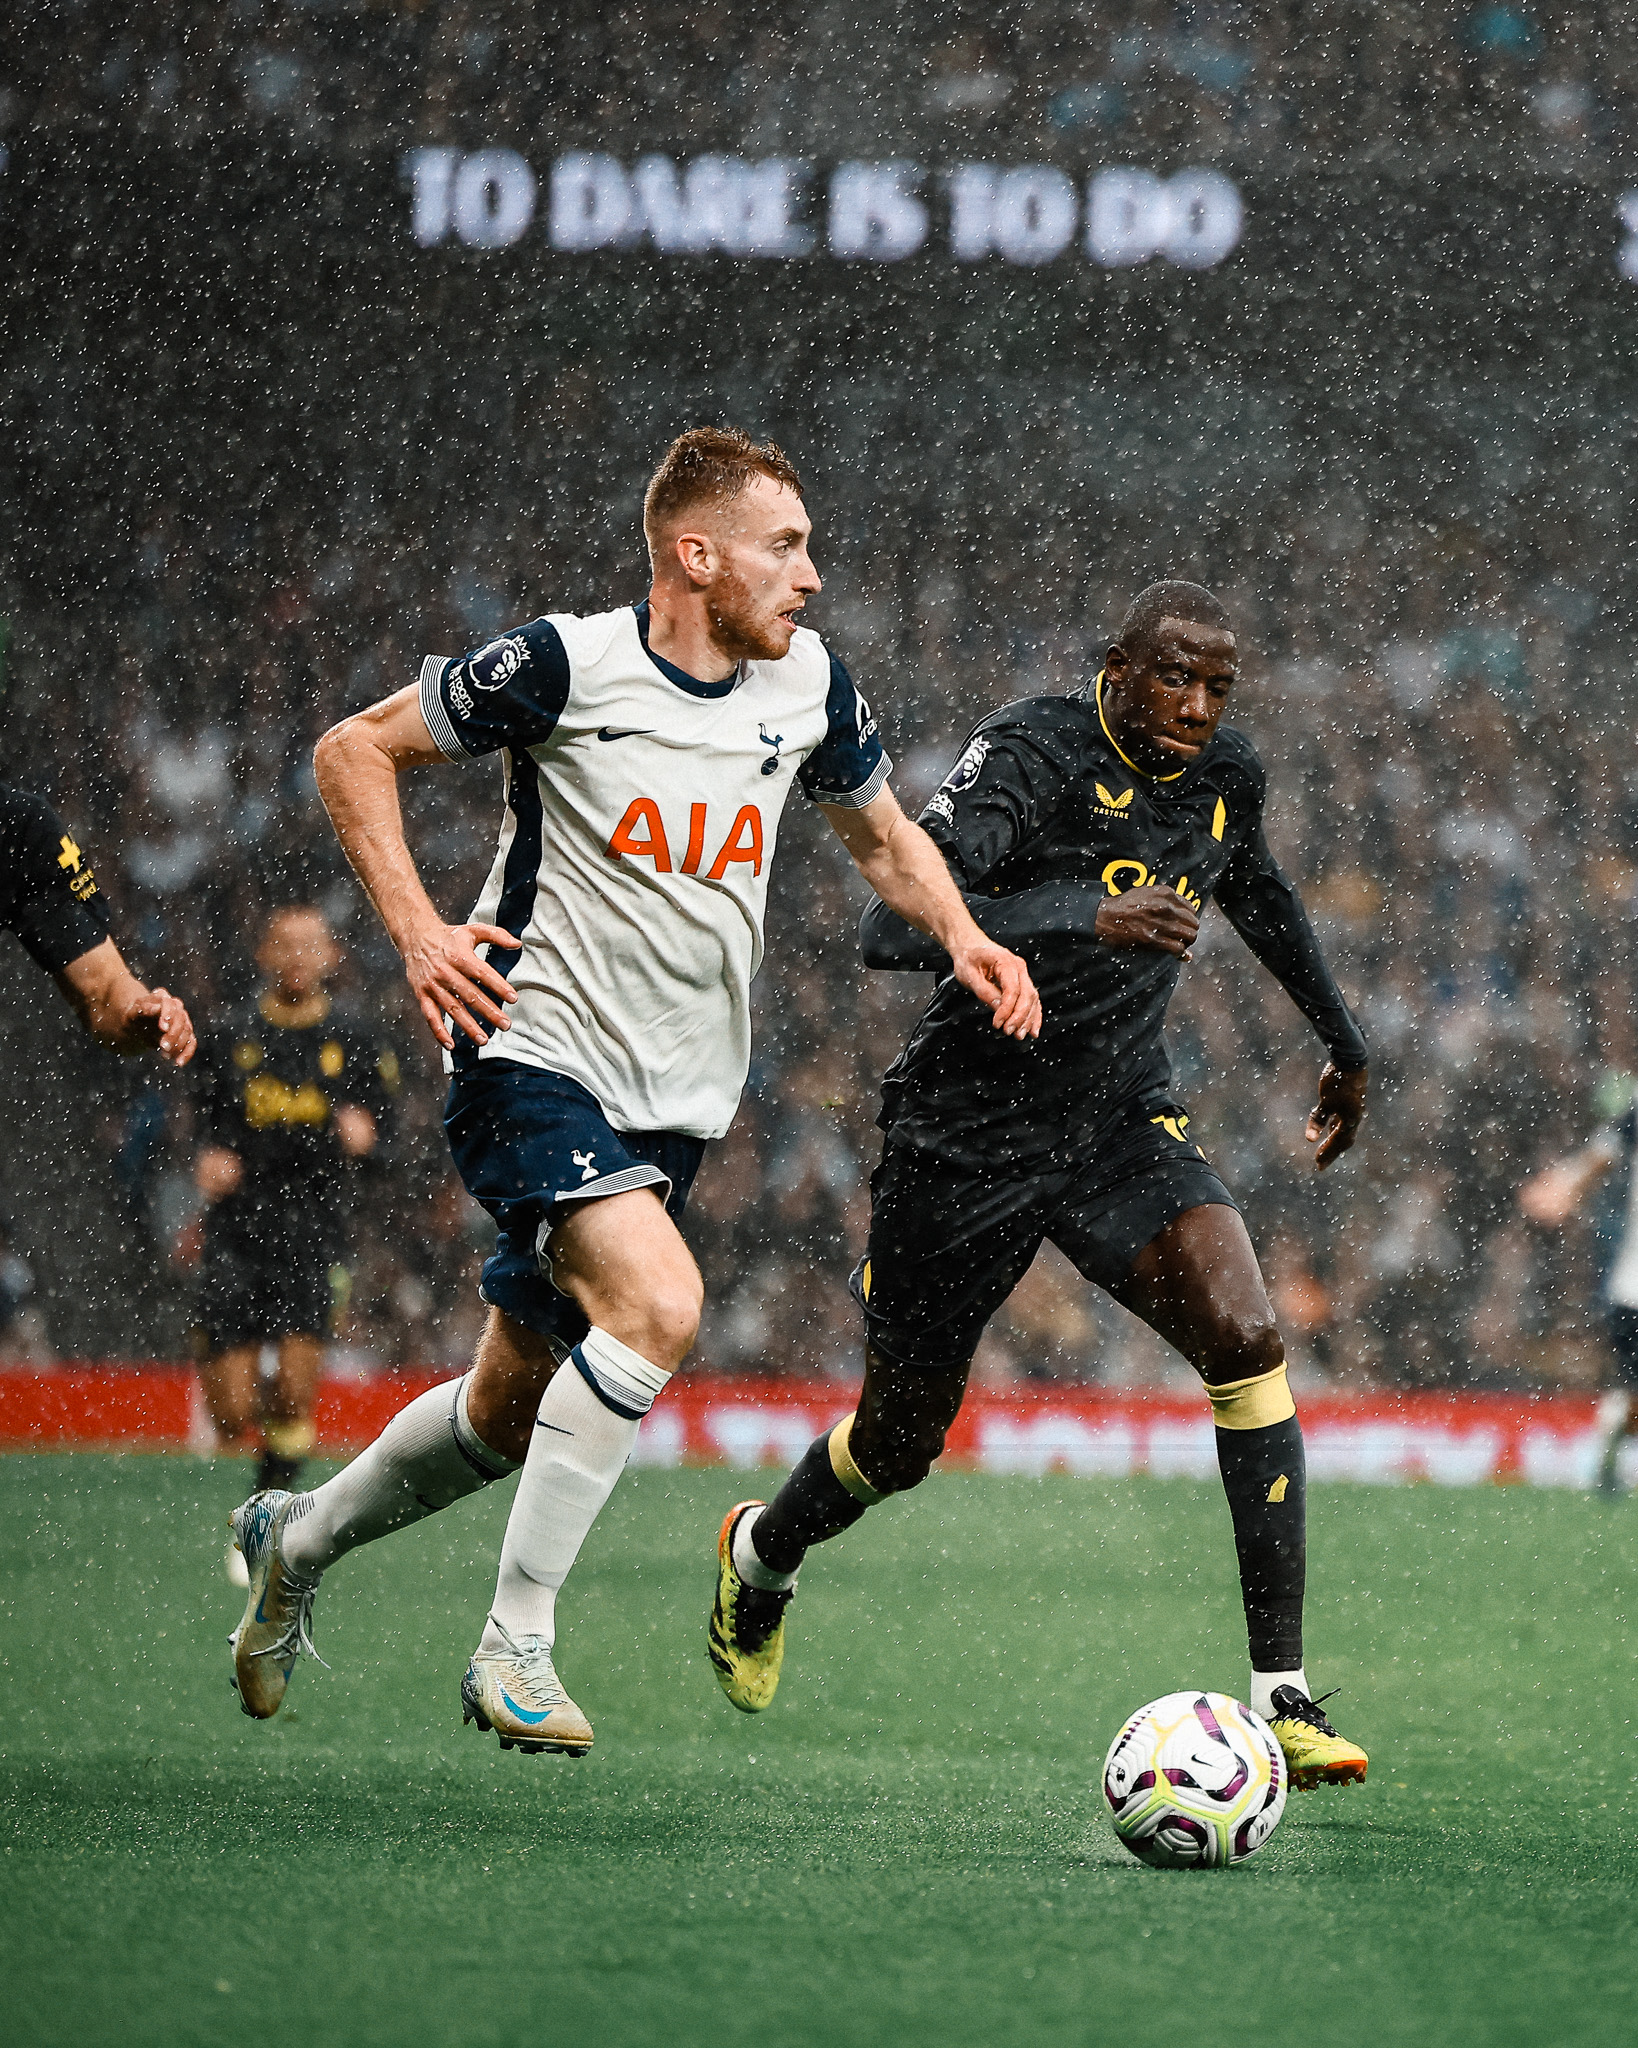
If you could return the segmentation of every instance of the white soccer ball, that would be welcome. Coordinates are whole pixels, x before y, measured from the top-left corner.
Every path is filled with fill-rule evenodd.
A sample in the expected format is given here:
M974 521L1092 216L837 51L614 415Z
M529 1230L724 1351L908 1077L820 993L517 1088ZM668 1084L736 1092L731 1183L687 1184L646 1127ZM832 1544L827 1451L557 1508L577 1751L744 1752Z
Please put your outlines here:
M1268 1725L1247 1707L1224 1694L1186 1690L1157 1699L1130 1717L1115 1738L1104 1763L1103 1786L1117 1837L1146 1864L1167 1868L1222 1867L1244 1860L1267 1842L1283 1814L1290 1782L1282 1750Z

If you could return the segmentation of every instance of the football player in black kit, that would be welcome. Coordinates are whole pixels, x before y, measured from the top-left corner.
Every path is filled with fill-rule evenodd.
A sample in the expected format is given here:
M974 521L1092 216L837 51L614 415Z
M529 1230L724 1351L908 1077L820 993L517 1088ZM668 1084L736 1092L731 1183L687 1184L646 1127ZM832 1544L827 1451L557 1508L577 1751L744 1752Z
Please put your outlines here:
M184 1066L195 1050L195 1034L185 1006L161 987L150 991L129 969L110 935L107 912L89 860L54 809L42 799L14 785L0 782L0 929L13 932L39 966L52 976L91 1037L110 1049L128 1055L157 1050L171 1065Z
M313 906L289 905L270 915L256 958L267 983L258 999L206 1035L201 1054L196 1183L208 1203L196 1344L207 1405L221 1438L230 1441L260 1423L262 1443L257 1487L288 1486L313 1446L312 1414L332 1306L331 1272L345 1252L345 1205L354 1163L370 1154L400 1077L395 1052L338 1017L325 987L343 958L325 919ZM278 1370L269 1388L259 1384L262 1345L277 1346ZM236 1581L244 1567L233 1551L228 1566Z
M886 1081L868 1251L853 1280L866 1322L865 1381L855 1413L811 1446L771 1504L739 1503L722 1525L709 1645L719 1681L736 1707L757 1712L773 1699L783 1654L785 1614L806 1550L848 1529L873 1505L924 1480L960 1407L978 1338L1047 1240L1185 1355L1205 1381L1238 1553L1252 1664L1249 1704L1273 1726L1298 1786L1363 1779L1366 1753L1340 1736L1311 1694L1302 1661L1306 1465L1282 1347L1255 1255L1235 1200L1189 1135L1161 1034L1168 1002L1211 898L1316 1029L1329 1054L1306 1130L1322 1170L1354 1142L1366 1093L1366 1044L1330 973L1296 891L1272 860L1262 830L1266 775L1246 736L1220 723L1236 678L1236 643L1224 608L1199 585L1153 584L1132 603L1096 681L1072 695L1019 701L983 721L923 816L987 934L1025 956L1043 999L1040 1040L999 1042L980 1006L945 977ZM865 959L873 967L938 970L936 954L879 903L864 918Z

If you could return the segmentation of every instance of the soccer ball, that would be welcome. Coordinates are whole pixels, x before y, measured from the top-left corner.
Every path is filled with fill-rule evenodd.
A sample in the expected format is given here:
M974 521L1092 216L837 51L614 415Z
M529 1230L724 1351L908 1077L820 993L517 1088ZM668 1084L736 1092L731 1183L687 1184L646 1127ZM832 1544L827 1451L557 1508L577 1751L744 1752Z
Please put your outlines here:
M1284 1812L1289 1778L1280 1745L1266 1723L1242 1704L1223 1694L1183 1691L1160 1698L1131 1715L1116 1737L1105 1759L1103 1785L1116 1835L1143 1863L1166 1868L1221 1867L1244 1860L1267 1842Z

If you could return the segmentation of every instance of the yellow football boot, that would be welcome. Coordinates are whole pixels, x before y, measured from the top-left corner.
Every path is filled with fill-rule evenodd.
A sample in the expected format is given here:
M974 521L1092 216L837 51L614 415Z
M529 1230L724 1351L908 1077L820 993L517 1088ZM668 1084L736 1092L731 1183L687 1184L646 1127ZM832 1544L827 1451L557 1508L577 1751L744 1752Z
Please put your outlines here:
M1324 1784L1340 1784L1364 1782L1369 1762L1364 1750L1340 1737L1318 1702L1308 1699L1293 1686L1284 1685L1274 1688L1269 1725L1280 1744L1288 1765L1292 1787L1305 1790Z
M770 1705L778 1687L785 1645L784 1622L792 1591L771 1592L745 1585L731 1558L734 1531L741 1515L766 1503L746 1500L730 1509L719 1531L717 1587L708 1629L708 1652L719 1683L733 1706L746 1713L758 1712Z

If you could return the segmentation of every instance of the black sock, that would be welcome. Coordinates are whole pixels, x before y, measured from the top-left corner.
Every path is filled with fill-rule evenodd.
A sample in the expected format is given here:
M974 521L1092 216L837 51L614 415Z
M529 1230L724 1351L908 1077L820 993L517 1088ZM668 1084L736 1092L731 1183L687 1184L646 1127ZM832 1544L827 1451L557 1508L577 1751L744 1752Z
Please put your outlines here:
M793 1469L773 1500L758 1516L751 1530L751 1544L758 1558L771 1571L789 1573L798 1570L809 1547L839 1534L865 1514L867 1504L850 1493L836 1476L831 1462L828 1432L816 1438Z
M259 1459L256 1483L256 1491L292 1488L302 1468L303 1459L282 1457L264 1449Z
M1234 1526L1252 1667L1256 1671L1298 1670L1303 1664L1302 1621L1306 1556L1306 1465L1300 1422L1295 1417L1255 1430L1216 1429L1218 1460Z

